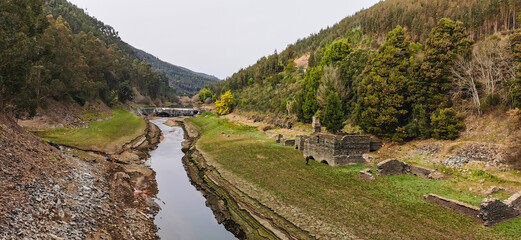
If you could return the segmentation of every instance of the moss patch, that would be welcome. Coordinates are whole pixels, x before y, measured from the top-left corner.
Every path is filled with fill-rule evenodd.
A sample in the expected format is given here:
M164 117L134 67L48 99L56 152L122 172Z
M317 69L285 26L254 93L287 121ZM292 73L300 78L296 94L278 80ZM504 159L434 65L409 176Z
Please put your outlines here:
M143 134L146 128L146 124L144 120L129 112L120 109L112 113L115 116L107 120L90 122L89 127L82 129L59 128L55 128L48 131L39 132L35 133L46 141L50 141L65 145L79 148L85 150L91 150L111 153L115 152L126 143Z

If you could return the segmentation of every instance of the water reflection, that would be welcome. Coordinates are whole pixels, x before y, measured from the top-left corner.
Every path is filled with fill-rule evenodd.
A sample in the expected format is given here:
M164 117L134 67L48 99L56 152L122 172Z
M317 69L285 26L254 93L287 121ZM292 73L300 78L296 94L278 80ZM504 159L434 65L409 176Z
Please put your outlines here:
M161 239L170 240L168 239L198 240L217 239L221 240L236 239L231 233L225 230L224 226L218 224L211 210L205 204L205 200L201 193L190 183L187 175L181 160L184 154L181 150L181 143L184 139L183 129L179 127L171 127L164 125L167 119L152 120L162 131L165 139L159 144L157 149L151 152L150 165L156 172L156 177L159 191L157 203L161 206L161 210L156 217L155 222L159 229L158 234Z

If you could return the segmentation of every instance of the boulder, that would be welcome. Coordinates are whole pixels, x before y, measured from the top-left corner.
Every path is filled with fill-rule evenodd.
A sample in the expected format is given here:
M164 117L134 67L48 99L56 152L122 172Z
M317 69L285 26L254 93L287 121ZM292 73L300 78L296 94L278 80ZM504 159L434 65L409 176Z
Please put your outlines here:
M383 176L387 176L405 174L409 172L410 171L410 167L407 163L394 159L389 159L382 162L381 162L377 165L378 171L378 175Z
M425 168L420 166L410 165L410 173L419 177L424 178L429 178L429 176L436 171L431 169Z
M373 182L375 181L375 177L373 176L372 171L372 170L368 168L366 169L365 169L361 171L360 172L360 178L361 178L365 180Z

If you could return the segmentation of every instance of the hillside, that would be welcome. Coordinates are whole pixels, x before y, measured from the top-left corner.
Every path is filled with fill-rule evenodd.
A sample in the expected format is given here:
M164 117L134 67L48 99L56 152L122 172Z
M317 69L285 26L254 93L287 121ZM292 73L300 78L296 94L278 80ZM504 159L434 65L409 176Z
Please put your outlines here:
M424 138L453 139L458 137L458 132L464 128L461 119L475 114L480 115L494 109L509 110L520 106L520 50L519 15L521 8L519 1L461 1L387 0L344 19L334 26L288 46L283 52L262 58L255 64L241 70L229 78L211 87L214 101L222 94L230 90L234 98L232 108L270 115L276 118L291 118L310 124L312 116L320 116L330 132L361 131L378 136L389 141L399 141Z
M144 51L135 48L130 46L135 55L140 59L144 59L150 64L154 70L161 74L164 74L168 77L170 86L176 89L176 93L181 96L186 95L191 96L198 93L203 87L216 83L219 79L213 76L202 73L195 72L188 69L165 62L154 56Z
M169 81L169 85L175 89L178 95L192 95L196 93L205 86L216 82L219 79L202 73L197 73L185 68L174 65L160 60L156 57L141 50L137 49L125 42L118 36L118 31L98 20L94 17L90 16L83 10L65 0L51 0L47 5L48 10L55 17L62 16L68 22L72 32L76 34L82 32L91 33L95 36L105 41L108 45L113 44L117 45L123 52L132 58L136 58L140 60L144 59L158 74L165 74Z

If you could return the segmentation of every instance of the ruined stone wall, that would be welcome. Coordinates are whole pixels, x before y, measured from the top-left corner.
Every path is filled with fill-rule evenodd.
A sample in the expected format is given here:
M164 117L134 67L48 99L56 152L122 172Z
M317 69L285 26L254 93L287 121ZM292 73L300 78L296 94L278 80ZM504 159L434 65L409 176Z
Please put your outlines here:
M299 143L304 152L304 155L307 159L311 157L315 160L321 162L325 161L332 166L340 166L366 163L366 161L363 157L363 154L369 152L370 148L370 137L362 135L349 135L342 137L329 134L319 134L309 137L300 137Z
M454 211L469 217L473 219L478 221L482 221L480 215L480 208L464 203L454 200L446 198L434 194L430 194L425 196L424 195L424 199L432 203Z
M301 135L297 135L295 141L295 149L302 151L304 150L304 139L308 136Z

